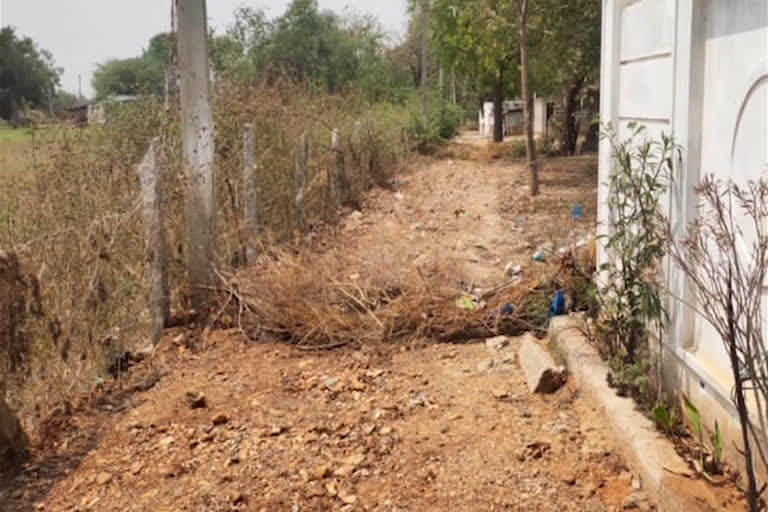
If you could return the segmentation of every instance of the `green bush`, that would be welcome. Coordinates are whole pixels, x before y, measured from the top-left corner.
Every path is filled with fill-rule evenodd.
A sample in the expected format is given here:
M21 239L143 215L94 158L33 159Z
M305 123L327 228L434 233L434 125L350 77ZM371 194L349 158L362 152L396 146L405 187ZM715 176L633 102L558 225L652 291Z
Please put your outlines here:
M423 154L430 154L447 141L459 134L462 120L462 111L460 107L446 100L434 96L430 99L429 112L429 126L424 126L423 118L421 112L421 104L418 96L411 99L411 121L410 134L416 150Z
M510 144L508 154L513 158L525 158L527 154L526 143L524 139L514 139Z

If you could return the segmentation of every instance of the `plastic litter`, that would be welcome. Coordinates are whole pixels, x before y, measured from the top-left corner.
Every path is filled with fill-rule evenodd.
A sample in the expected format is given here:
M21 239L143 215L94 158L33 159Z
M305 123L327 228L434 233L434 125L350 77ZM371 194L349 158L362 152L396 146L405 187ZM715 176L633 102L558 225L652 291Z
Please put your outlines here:
M486 303L468 295L463 295L457 299L456 303L459 308L464 309L470 311L476 311L484 309L486 305Z
M550 316L558 316L566 314L565 295L563 290L558 290L556 293L554 298L550 307Z
M583 208L581 204L577 204L572 210L572 215L574 219L575 220L579 221L583 219Z

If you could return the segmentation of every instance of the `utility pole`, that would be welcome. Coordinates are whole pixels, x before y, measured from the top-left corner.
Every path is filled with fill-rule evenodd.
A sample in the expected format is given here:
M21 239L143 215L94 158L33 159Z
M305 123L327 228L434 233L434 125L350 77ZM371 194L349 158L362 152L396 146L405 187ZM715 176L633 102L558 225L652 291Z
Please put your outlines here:
M188 283L192 305L197 311L205 306L206 288L212 283L215 246L216 204L214 162L213 117L210 80L206 0L176 0L178 35L178 58L180 74L180 93L186 196L185 221L186 227Z
M430 38L429 34L430 22L429 18L430 10L429 0L422 0L421 5L422 14L421 69L421 94L422 120L425 130L429 130L429 87L428 78L429 46Z
M82 75L80 74L78 74L78 100L82 100L83 99L82 90Z

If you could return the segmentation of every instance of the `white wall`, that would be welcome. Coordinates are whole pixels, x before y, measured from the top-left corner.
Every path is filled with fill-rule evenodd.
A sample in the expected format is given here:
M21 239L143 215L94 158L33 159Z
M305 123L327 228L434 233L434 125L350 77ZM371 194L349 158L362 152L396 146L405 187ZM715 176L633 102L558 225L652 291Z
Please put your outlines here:
M485 102L482 109L479 113L479 130L482 137L493 138L494 119L493 112L493 102ZM546 116L547 112L546 105L546 101L542 98L535 98L534 105L534 135L539 136L544 134L546 129ZM509 113L506 117L505 135L509 134L522 125L522 111ZM505 110L511 110L518 105L518 102L511 100L505 101Z
M718 177L744 184L749 180L759 178L768 168L768 28L768 3L764 0L741 0L737 2L710 0L700 8L708 10L704 36L702 124L700 151L702 174L714 173ZM726 373L730 369L724 348L713 328L697 318L694 348L698 356ZM744 252L754 238L746 219L739 223L745 231Z
M534 102L534 135L539 136L546 134L547 116L547 103L545 99L540 97L535 97Z
M693 189L704 173L713 173L718 177L743 182L768 172L768 0L603 0L603 37L601 75L601 119L617 126L620 136L627 133L627 124L633 121L646 125L650 136L657 138L661 132L672 133L684 150L683 165L677 170L678 180L668 203L670 216L676 235L683 235L686 225L695 217L697 200ZM713 418L735 420L735 410L730 402L731 372L720 336L679 299L667 303L672 320L665 339L668 354L666 374L672 384L702 402L711 422ZM667 281L674 295L692 302L696 300L680 270L667 263ZM606 142L600 142L600 183L606 183L610 170L610 148ZM609 213L605 204L606 190L602 185L599 191L601 229L604 234ZM738 443L737 428L729 439ZM745 247L750 243L747 231ZM603 262L607 255L600 253Z

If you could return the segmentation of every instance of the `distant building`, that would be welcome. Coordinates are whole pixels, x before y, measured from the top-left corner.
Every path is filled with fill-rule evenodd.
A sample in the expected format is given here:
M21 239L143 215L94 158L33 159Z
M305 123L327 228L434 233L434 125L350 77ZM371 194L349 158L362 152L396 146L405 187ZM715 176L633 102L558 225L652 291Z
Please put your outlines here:
M522 135L524 131L524 122L523 111L524 103L520 100L509 100L504 102L503 108L504 112L504 126L503 130L504 136ZM534 102L534 136L544 136L548 135L549 113L547 102L544 98L539 97L535 97ZM485 101L482 109L479 113L479 131L483 137L492 138L494 130L494 105L492 101Z
M99 125L104 124L107 120L107 107L110 105L115 105L131 103L137 101L138 97L131 95L115 95L107 98L107 99L87 105L87 124L92 125Z
M88 123L88 111L91 103L86 101L84 102L75 102L72 106L64 108L59 112L59 118L65 121L69 121L78 126L86 126Z

